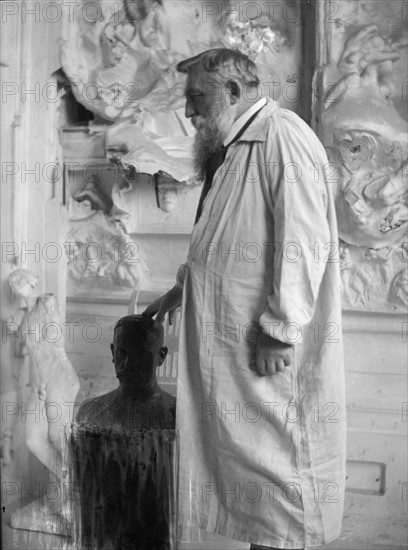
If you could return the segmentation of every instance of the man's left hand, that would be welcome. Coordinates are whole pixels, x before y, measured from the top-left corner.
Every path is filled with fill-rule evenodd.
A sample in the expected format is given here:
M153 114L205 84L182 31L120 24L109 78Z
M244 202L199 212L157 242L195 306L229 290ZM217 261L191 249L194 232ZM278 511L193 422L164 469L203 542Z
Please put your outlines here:
M294 358L294 348L291 344L286 344L264 333L262 333L258 339L257 344L257 357L256 361L258 373L265 376L274 374L285 371L285 367L289 367L293 364Z

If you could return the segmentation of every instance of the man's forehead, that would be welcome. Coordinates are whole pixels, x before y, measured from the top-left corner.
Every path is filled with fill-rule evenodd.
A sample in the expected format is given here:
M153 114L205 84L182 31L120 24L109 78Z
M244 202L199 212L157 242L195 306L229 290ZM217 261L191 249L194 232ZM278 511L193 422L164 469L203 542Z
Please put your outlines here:
M202 93L207 91L214 86L214 84L216 81L213 75L204 70L200 62L191 67L187 76L186 93L193 92L198 92Z
M162 339L157 336L155 337L150 336L146 338L140 338L136 336L132 338L128 337L120 337L120 336L114 339L114 343L117 350L123 349L129 351L134 351L138 352L151 351L152 349L156 349L162 345Z
M180 186L176 184L171 182L162 182L158 184L158 188L159 192L163 192L171 190L172 191L178 191L179 187Z
M162 338L163 334L163 328L161 324L157 323L154 327L138 326L137 324L127 325L121 325L114 330L114 341L128 344L134 346L139 346L145 343L151 343Z
M150 349L154 345L159 342L158 338L140 338L136 337L132 338L128 337L122 337L120 336L114 339L114 343L118 349L124 349L131 350L129 349L138 350L143 350Z

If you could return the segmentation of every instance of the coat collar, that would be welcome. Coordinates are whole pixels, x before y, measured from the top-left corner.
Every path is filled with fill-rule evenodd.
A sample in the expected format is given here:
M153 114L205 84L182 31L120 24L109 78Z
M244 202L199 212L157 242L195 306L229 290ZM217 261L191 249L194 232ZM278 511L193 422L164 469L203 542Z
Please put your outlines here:
M244 132L238 140L231 145L231 147L242 141L258 141L262 142L266 141L267 136L270 126L270 118L279 108L279 103L268 97L268 102L259 112L256 118Z

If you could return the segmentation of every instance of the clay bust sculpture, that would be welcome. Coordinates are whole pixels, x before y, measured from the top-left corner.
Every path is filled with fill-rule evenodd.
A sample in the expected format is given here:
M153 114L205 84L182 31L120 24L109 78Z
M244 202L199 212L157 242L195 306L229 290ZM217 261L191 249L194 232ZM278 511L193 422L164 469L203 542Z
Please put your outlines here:
M168 428L175 428L175 397L162 390L158 384L156 374L156 367L162 364L167 354L167 348L163 345L163 330L162 325L142 315L130 315L120 319L117 323L114 330L114 339L111 348L116 375L119 380L119 387L111 392L98 397L85 400L78 411L77 422L109 427L117 427L123 429Z
M81 548L128 550L171 550L175 549L176 517L176 473L177 463L175 420L175 409L176 399L159 387L156 376L156 367L164 361L168 349L163 345L163 328L160 324L145 316L131 315L119 320L114 329L114 341L111 348L116 374L119 380L119 387L110 393L84 401L78 412L76 425L72 427L71 442L71 464L74 468L75 486L79 488L79 506L74 506L74 514L81 514L72 529Z

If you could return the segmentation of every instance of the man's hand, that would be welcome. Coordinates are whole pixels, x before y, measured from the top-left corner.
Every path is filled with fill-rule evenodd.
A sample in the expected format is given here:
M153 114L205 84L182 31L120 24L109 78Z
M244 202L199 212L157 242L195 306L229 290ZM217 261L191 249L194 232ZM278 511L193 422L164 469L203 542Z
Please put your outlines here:
M175 310L181 305L182 297L182 288L178 285L176 285L165 294L156 300L151 304L144 310L143 315L151 316L152 317L157 314L156 321L162 323L167 312L169 315L169 324L172 325L174 320Z
M258 372L262 375L272 375L276 373L283 372L285 368L291 366L294 360L294 349L292 345L284 343L271 337L266 334L262 333L257 342L257 358L256 362Z

